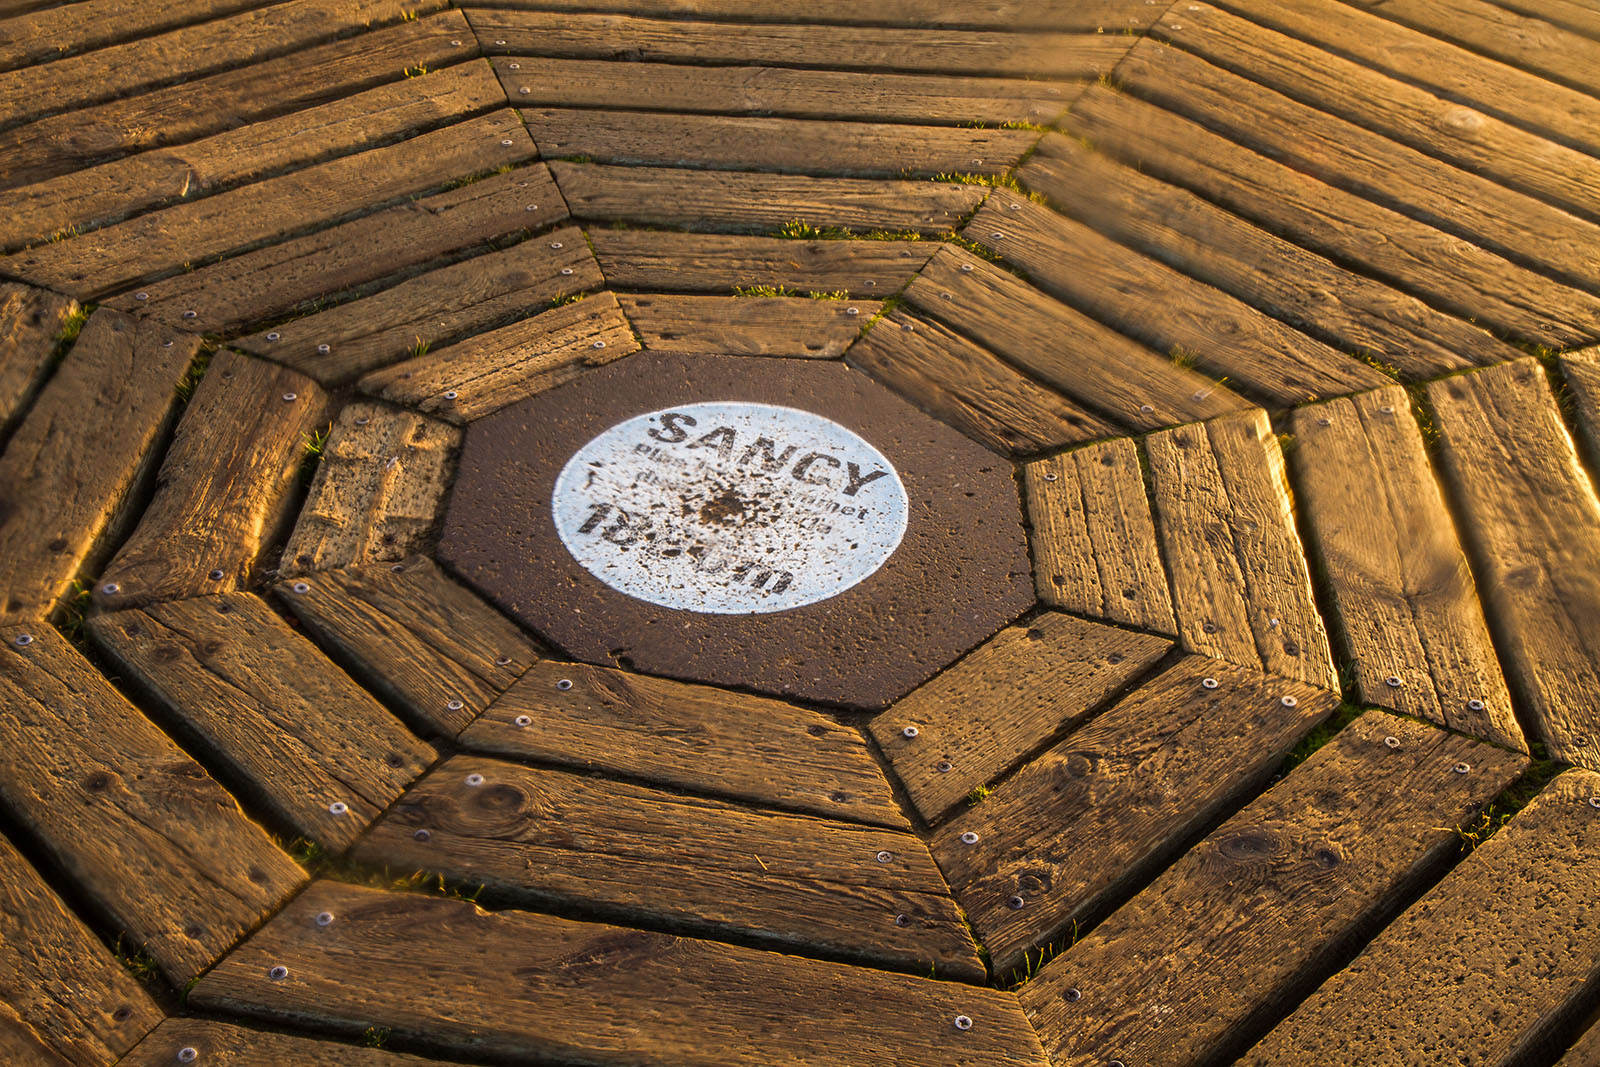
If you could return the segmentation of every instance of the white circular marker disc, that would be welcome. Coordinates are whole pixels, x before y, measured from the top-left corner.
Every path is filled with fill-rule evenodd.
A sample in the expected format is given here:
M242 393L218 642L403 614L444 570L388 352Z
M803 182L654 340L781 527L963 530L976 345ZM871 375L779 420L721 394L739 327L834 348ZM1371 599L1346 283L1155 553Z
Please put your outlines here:
M909 514L906 492L896 470L878 450L846 427L813 413L787 407L747 402L704 402L664 409L631 418L604 430L574 453L556 478L551 507L558 536L577 561L601 582L631 597L665 607L714 614L776 613L825 600L853 587L882 567L902 542Z

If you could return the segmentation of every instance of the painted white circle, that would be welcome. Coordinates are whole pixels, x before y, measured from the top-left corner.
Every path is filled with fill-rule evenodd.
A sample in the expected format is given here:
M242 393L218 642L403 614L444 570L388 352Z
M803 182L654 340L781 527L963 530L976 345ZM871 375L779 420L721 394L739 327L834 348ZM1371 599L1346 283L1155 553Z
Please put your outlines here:
M557 532L575 559L599 580L629 596L665 607L714 614L776 613L824 600L848 590L878 570L899 546L908 522L908 498L896 470L877 449L843 425L804 410L749 402L704 402L663 409L623 421L603 431L574 453L556 479L551 506Z

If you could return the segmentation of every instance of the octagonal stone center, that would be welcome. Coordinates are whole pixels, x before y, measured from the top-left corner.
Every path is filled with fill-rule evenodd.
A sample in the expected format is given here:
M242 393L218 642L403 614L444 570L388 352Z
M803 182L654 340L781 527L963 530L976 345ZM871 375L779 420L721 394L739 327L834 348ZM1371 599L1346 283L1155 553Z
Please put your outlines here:
M899 546L908 525L907 494L897 471L885 456L855 432L818 414L790 407L748 402L700 402L653 411L613 425L589 440L571 456L557 477L552 496L554 526L564 546L589 573L623 594L668 608L726 615L778 612L825 600L853 587L882 567Z

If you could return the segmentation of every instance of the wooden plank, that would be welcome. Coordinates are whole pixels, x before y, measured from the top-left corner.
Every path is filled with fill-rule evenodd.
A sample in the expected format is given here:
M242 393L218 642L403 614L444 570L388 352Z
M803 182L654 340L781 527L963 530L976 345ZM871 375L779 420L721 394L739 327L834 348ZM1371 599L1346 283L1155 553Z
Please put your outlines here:
M312 381L292 371L224 349L215 354L181 418L157 476L155 491L137 526L99 577L95 603L109 610L235 588L248 580L263 546L275 540L292 513L297 477L309 435L326 424L327 400Z
M807 70L768 66L719 67L520 56L492 61L509 97L521 106L584 108L626 107L655 111L733 114L767 114L801 118L829 118L938 125L1021 122L1048 123L1059 117L1082 89L1082 82L986 77L956 77L870 72Z
M1600 160L1448 99L1205 4L1196 4L1179 16L1170 12L1153 26L1160 37L1306 104L1376 131L1426 153L1594 219L1600 212Z
M1108 441L1030 463L1024 469L1024 489L1031 530L1036 592L1042 602L1058 608L1169 635L1178 632L1137 449L1130 440Z
M581 157L604 163L867 177L931 177L952 171L996 176L1007 172L1038 138L1032 130L907 125L902 123L842 123L829 120L674 114L642 111L536 108L519 112L546 158Z
M619 359L640 349L613 293L603 292L592 297L547 310L523 320L367 374L358 383L363 391L391 402L414 407L449 422L463 424L574 379L590 369Z
M241 348L294 367L325 383L342 383L374 369L394 363L420 346L439 346L522 317L568 295L602 286L603 280L581 230L567 226L495 252L426 272L379 292L242 338L235 342Z
M1559 364L1580 432L1592 458L1600 456L1600 347L1582 351L1566 353L1560 357Z
M1196 123L1124 94L1097 86L1083 93L1066 122L1069 133L1089 140L1100 149L1167 182L1190 189L1219 206L1352 269L1364 271L1418 297L1433 306L1485 324L1522 340L1563 348L1600 334L1600 300L1512 263L1469 242L1326 183L1234 143Z
M540 657L538 647L507 619L463 587L450 580L430 558L418 556L396 564L377 564L320 572L303 581L304 591L295 592L297 582L281 581L273 589L305 630L337 661L351 670L363 683L428 730L454 738Z
M169 419L178 383L198 349L201 340L103 308L92 315L68 355L10 441L0 461L0 587L6 595L0 621L11 622L39 618L50 612L80 571L92 566L110 535L120 531L129 500Z
M445 10L433 16L370 30L357 37L299 49L291 57L245 64L198 79L152 89L133 97L100 103L90 110L52 116L0 131L0 186L11 187L41 181L128 154L197 139L228 129L232 123L249 122L316 105L390 81L407 66L443 67L471 56L477 50L461 13Z
M515 113L504 110L357 155L343 157L192 202L183 203L64 240L48 243L6 258L6 269L13 275L90 301L181 270L186 265L249 249L295 233L382 208L405 197L433 190L444 183L532 159L537 153Z
M871 721L869 730L924 820L936 824L974 790L997 779L1032 752L1083 722L1091 713L1154 666L1171 649L1171 642L1047 611L1024 625L1010 627Z
M281 573L296 574L375 562L395 562L429 547L462 432L446 424L409 412L399 412L382 405L359 401L345 405L335 423L297 523L282 554Z
M17 1021L35 1034L45 1049L73 1063L104 1067L115 1062L164 1017L162 1011L145 990L53 892L11 843L0 837L0 1006L13 1012ZM14 1058L11 1063L32 1064L34 1059Z
M105 302L126 311L135 311L202 333L224 334L295 311L317 311L319 302L344 291L364 289L395 273L414 274L435 259L453 257L559 223L568 216L561 196L542 163L480 178L438 194L404 202L352 220L122 292Z
M478 1056L521 1059L550 1058L595 1064L654 1063L701 1067L787 1063L844 1067L875 1061L994 1067L1047 1064L1013 996L1003 992L656 933L514 911L486 913L469 902L320 881L201 981L189 997L193 1005L354 1032L377 1024L397 1036ZM263 977L273 965L287 969L276 982ZM324 911L334 917L325 928L314 921ZM806 1025L803 1041L794 1034L797 1017Z
M117 0L88 0L41 12L33 12L0 21L0 70L35 65L59 57L113 44L120 40L147 36L184 25L224 17L258 5L260 0L195 0L178 8L131 8Z
M1552 758L1600 769L1600 712L1592 697L1600 683L1600 577L1592 563L1600 549L1600 505L1593 483L1581 466L1540 364L1532 358L1432 383L1427 390L1440 432L1444 464L1473 557L1488 616L1512 690L1532 716Z
M1169 668L1023 767L978 804L934 831L932 848L980 942L989 948L995 975L1003 975L1024 961L1024 953L1081 923L1091 923L1169 863L1196 835L1261 787L1300 738L1335 710L1335 695L1193 655Z
M1591 1025L1556 1064L1555 1067L1593 1067L1600 1062L1600 1026Z
M1231 381L1237 389L1282 405L1383 385L1387 379L1374 369L1259 312L1242 301L1112 242L1092 229L1014 194L988 200L963 233L1026 271L1036 284L1068 303L1160 351L1184 355L1202 369Z
M587 232L608 286L625 289L724 293L740 287L770 287L795 292L844 292L854 296L883 298L898 292L908 278L925 265L937 246L932 243L894 240L803 240L598 229Z
M399 21L405 9L425 13L443 6L438 0L423 0L416 8L407 8L398 0L292 0L230 17L180 28L162 34L94 50L41 65L0 73L0 125L9 125L20 120L79 108L159 84L209 73L235 65L287 54L305 46L357 31L369 24ZM45 12L40 17L50 21L60 12Z
M1120 164L1068 137L1048 134L1017 177L1031 189L1045 193L1058 210L1197 279L1224 290L1267 313L1334 346L1382 364L1408 377L1423 378L1520 357L1519 351L1475 325L1443 313L1382 282L1343 267L1207 202L1190 192Z
M1460 844L1453 827L1464 824L1527 766L1525 758L1412 721L1374 711L1358 719L1267 793L1223 824L1151 885L1042 971L1019 994L1056 1062L1077 1061L1080 1056L1120 1056L1161 1063L1229 1062L1282 1012L1399 909L1412 891L1449 864ZM1341 1002L1346 1015L1363 1016L1369 1001Z
M0 718L0 799L66 874L148 953L171 983L180 989L305 882L305 875L194 761L105 681L61 636L47 626L0 630L0 694L9 712Z
M12 283L0 283L0 426L9 424L21 414L50 370L61 332L80 310L76 301L61 295Z
M67 1061L58 1056L39 1034L7 1003L0 1001L0 1056L4 1056L7 1062L31 1064L35 1067L70 1067Z
M766 234L792 222L861 232L879 230L935 235L952 233L985 196L983 187L949 183L816 178L769 174L603 166L557 161L550 168L575 219Z
M228 593L92 616L88 626L98 645L239 783L238 788L300 834L336 850L344 848L433 761L435 754L256 597L245 593Z
M1028 379L982 347L923 317L897 310L877 322L848 352L848 363L907 398L924 411L952 425L985 446L1006 456L1030 454L1072 443L1113 435L1117 430L1091 412Z
M1110 71L1127 47L1119 36L1095 33L963 31L842 25L822 34L804 24L744 24L582 13L474 9L467 12L469 23L491 54L596 59L619 58L715 65L742 64L901 72L1074 79L1095 78Z
M1156 517L1169 573L1180 640L1186 649L1329 689L1338 689L1325 627L1314 602L1307 564L1295 528L1282 454L1265 413L1256 411L1153 434L1146 443Z
M1590 798L1600 793L1600 775L1575 770L1557 777L1524 809L1383 932L1345 969L1328 980L1240 1062L1261 1067L1293 1055L1330 1062L1347 1062L1350 1056L1374 1067L1415 1063L1421 1049L1440 1060L1478 1065L1507 1064L1550 1042L1585 1012L1597 954L1592 890L1600 828ZM1484 915L1487 901L1495 902L1492 922Z
M931 26L974 29L1067 28L1110 32L1117 29L1142 28L1148 20L1146 13L1129 10L1125 0L977 0L954 9L939 0L886 0L866 9L851 0L821 0L801 8L780 0L553 0L496 0L496 7L557 11L593 11L597 9L637 15L714 18L720 21L735 21L886 25L914 27Z
M861 328L882 310L881 302L868 300L820 300L797 298L748 299L735 297L664 294L619 294L619 304L645 348L655 351L690 354L731 354L796 358L836 358L860 336Z
M166 1020L121 1061L121 1067L170 1067L184 1048L193 1048L197 1054L193 1062L211 1067L253 1067L260 1064L316 1064L320 1067L444 1067L444 1062L398 1053L379 1048L350 1045L254 1029L197 1017L180 1017Z
M122 220L148 210L260 180L263 176L296 169L401 140L504 104L504 96L486 63L479 61L377 87L281 117L269 118L176 147L155 149L6 191L10 209L0 221L0 247L11 249L61 233L74 233Z
M1244 408L1249 405L1230 391L1042 293L1019 278L958 247L944 245L906 289L903 296L917 311L942 321L1025 372L1121 426L1142 431Z
M900 829L911 825L892 799L888 785L858 732L816 712L769 698L574 663L533 664L458 740L470 750L608 772L775 808L799 811Z
M748 938L785 951L825 955L978 983L988 980L975 946L926 846L911 833L765 810L472 756L456 756L427 775L375 825L354 854L363 863L438 872L454 881L479 885L519 907L578 907L597 917L718 938Z
M1296 443L1291 460L1310 539L1321 558L1355 691L1363 704L1384 706L1522 751L1526 750L1461 545L1427 458L1404 389L1395 387L1294 411L1291 422Z
M1600 38L1600 12L1584 0L1496 0L1497 6L1531 16L1536 16L1549 22L1591 37Z

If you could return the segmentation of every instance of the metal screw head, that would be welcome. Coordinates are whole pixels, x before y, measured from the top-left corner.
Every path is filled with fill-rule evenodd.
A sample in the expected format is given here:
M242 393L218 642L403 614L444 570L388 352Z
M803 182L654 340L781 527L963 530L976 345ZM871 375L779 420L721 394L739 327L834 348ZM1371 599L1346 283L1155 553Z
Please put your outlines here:
M1218 627L1212 622L1207 622L1202 625L1203 632L1207 634L1216 634Z
M513 145L513 140L508 138L501 141L502 146L509 147Z
M604 349L607 343L603 340L598 340L593 343L591 347L595 349Z
M328 354L331 350L331 346L327 344L319 344L316 349L319 354Z
M120 584L113 582L104 584L100 589L104 594L111 595L117 594L120 590Z
M304 594L310 591L309 583L303 582L296 582L291 585L291 590L297 594Z
M525 211L530 212L537 211L540 205L534 204L525 205Z
M979 841L979 836L976 832L970 831L960 834L960 839L964 844L973 845Z
M181 1063L192 1063L197 1059L199 1054L197 1049L191 1046L186 1046L177 1051L176 1057L177 1061Z
M910 926L911 921L910 917L905 914L899 914L895 916L895 925L902 927Z
M555 250L559 250L563 248L563 243L558 241L554 242L551 242L549 247Z
M1463 762L1459 762L1454 765L1452 769L1455 773L1462 774L1469 773L1472 769L1470 764Z
M1218 688L1220 683L1217 678L1211 677L1202 678L1201 686L1208 690L1214 690Z
M162 347L167 348L173 347L174 341L170 338L162 341Z
M846 307L846 315L853 316L859 315L859 308L855 307Z
M208 574L209 579L213 581L221 581L225 576L225 572L220 569L213 569Z
M270 342L275 342L279 340L281 335L278 331L274 331L266 334L265 339Z
M514 723L519 727L526 727L531 725L532 721L531 717L525 714L515 716Z
M330 804L327 809L330 815L341 816L347 814L349 810L348 806L345 802L337 801Z
M1057 481L1059 476L1053 472L1046 472L1042 474L1042 478L1044 481L1051 482Z
M1384 405L1379 407L1379 412L1386 415L1392 415L1395 409L1390 405Z
M1152 414L1155 410L1153 406L1149 404L1142 404L1139 409L1142 414Z
M465 779L465 784L470 787L476 787L482 785L485 780L483 774L474 772L467 775Z
M289 972L286 966L280 965L275 965L268 970L268 978L274 980L281 980L286 978Z
M1081 991L1075 987L1071 987L1064 991L1063 995L1063 999L1069 1002L1076 1002L1080 1000L1082 996Z
M501 39L495 41L496 45L500 45L502 46L507 44L507 40Z
M953 765L949 761L941 760L936 766L936 770L940 773L948 773L953 769Z
M450 42L452 46L458 47L462 46L462 40L453 40Z
M458 398L458 392L455 390L448 390L443 394L443 398L447 400L454 400Z
M458 699L452 699L446 703L447 710L456 711L464 709L464 703Z
M990 234L991 239L997 240L1004 239L1005 235L1002 231L995 231Z
M297 393L290 391L292 392L286 392L282 394L282 400L285 402L292 402L297 399Z
M418 828L412 835L414 840L425 842L431 839L431 832L425 828Z
M14 638L14 644L21 647L25 647L32 644L35 639L31 634L23 633Z
M893 858L893 854L887 850L877 851L875 857L876 861L885 864L891 862Z
M519 95L525 95L530 94L531 90L529 87L524 86L519 88Z
M956 1029L963 1031L969 1030L973 1027L973 1022L970 1017L963 1015L957 1015L953 1021Z
M1467 701L1468 708L1474 711L1483 711L1485 708L1485 702L1477 698L1472 698Z
M181 317L187 320L192 320L197 318L197 312L193 310L187 310L183 312Z
M1296 707L1299 704L1297 698L1291 695L1286 695L1281 698L1282 706L1290 708Z
M495 663L499 666L510 666L513 661L511 656L501 656L496 658Z
M1600 796L1589 797L1588 803L1593 808L1600 809Z
M1401 746L1401 742L1397 737L1391 736L1387 736L1383 739L1383 743L1392 750L1398 750Z
M370 420L370 416L359 416L354 421L355 425L362 426L369 424Z
M1391 688L1399 688L1403 686L1404 682L1398 675L1390 675L1385 680L1385 685Z
M1007 902L1008 906L1014 910L1021 910L1025 905L1025 899L1020 895L1012 895Z
M1022 209L1022 205L1019 203L1011 203L1009 206L1009 210L1014 211L1019 211Z
M333 913L324 911L318 914L315 918L315 923L320 927L326 927L332 924L335 919Z
M959 268L961 272L966 273L972 272L974 268L972 264L962 264Z
M140 292L135 294L135 299L141 301L147 301L150 295L146 292Z
M908 725L902 729L903 736L907 738L916 738L920 733L919 727L912 725Z
M561 691L565 691L570 690L573 686L573 682L569 679L559 679L554 687Z
M1325 416L1319 416L1316 421L1319 426L1327 426L1331 425L1331 419Z
M568 267L561 269L560 274L564 276L571 276L574 272L573 268Z

